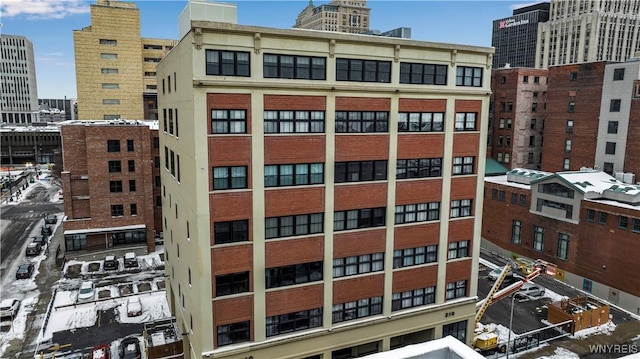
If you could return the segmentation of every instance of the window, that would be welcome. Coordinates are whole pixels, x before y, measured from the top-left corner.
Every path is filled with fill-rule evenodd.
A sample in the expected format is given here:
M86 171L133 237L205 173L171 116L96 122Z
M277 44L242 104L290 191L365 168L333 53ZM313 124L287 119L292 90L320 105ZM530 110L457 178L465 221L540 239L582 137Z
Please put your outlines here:
M436 220L439 220L440 211L439 207L441 202L432 202L430 203L411 204L403 205L399 205L395 206L395 224L399 224L421 222Z
M588 221L593 222L595 221L595 210L589 209L586 210L586 215L585 219Z
M506 119L503 118L499 119L499 127L500 129L504 129L505 127L505 120Z
M352 111L337 111L335 114L335 129L336 133L361 133L384 132L388 132L389 112Z
M475 157L454 157L453 162L453 175L457 175L474 174L474 163Z
M238 76L249 77L250 75L250 52L230 51L206 50L206 75Z
M332 322L335 323L366 317L382 313L382 296L369 298L343 303L333 305L332 310Z
M544 228L542 227L534 226L534 228L533 249L537 251L543 251L544 239Z
M518 202L518 194L514 192L514 193L511 194L511 203L513 204L517 204Z
M634 219L636 218L632 219L632 231L638 233L640 232L640 219Z
M102 101L103 105L118 105L120 104L120 100L118 99L103 99Z
M498 162L502 162L503 160L503 154L502 152L498 152L497 155L497 160Z
M568 104L568 112L571 113L575 112L575 103L574 101L570 101Z
M433 113L429 112L419 113L414 113L400 112L398 115L398 132L444 132L444 113Z
M224 244L229 243L244 242L249 240L248 220L234 220L236 221L218 222L214 222L214 244Z
M506 196L506 192L502 190L501 191L500 189L499 194L498 200L504 202L505 202Z
M119 205L111 205L111 216L115 217L116 216L124 216L124 208L122 204L117 204Z
M529 76L525 75L524 77L523 75L523 83L528 83L529 81Z
M616 151L616 143L614 142L606 142L605 149L605 154L611 155L615 155Z
M127 140L127 151L129 152L133 152L134 150L134 140Z
M299 311L294 313L282 314L266 318L266 337L269 337L281 334L298 331L311 328L320 327L322 326L322 308L317 308L315 309Z
M137 215L137 204L133 203L131 204L130 205L130 215L133 215L131 216Z
M522 240L522 225L521 221L517 220L513 220L512 223L512 230L511 241L513 244L520 245Z
M577 79L578 77L578 73L576 72L571 72L570 75L570 81L573 81Z
M456 113L455 126L455 131L476 131L476 121L477 113Z
M348 230L353 229L377 227L385 225L385 214L386 210L383 206L379 208L359 209L334 212L334 231Z
M168 109L168 124L169 134L172 135L174 134L174 128L173 113L173 109Z
M334 258L333 263L333 277L336 278L353 275L362 274L373 272L382 271L384 268L384 253L375 253L369 254L340 258Z
M621 100L619 99L611 99L610 104L610 112L620 112L621 104Z
M458 66L456 69L456 86L461 86L482 87L482 68L478 67L470 67Z
M134 180L129 180L129 191L131 192L135 192L136 190L136 181Z
M599 224L606 224L607 222L608 217L608 213L604 212L599 212Z
M583 290L586 292L591 293L592 291L592 281L585 278L584 280L583 278Z
M446 85L447 81L447 72L448 66L444 65L410 63L401 62L400 67L400 83L411 84L443 85Z
M265 269L266 281L266 289L292 285L317 281L321 281L323 278L323 264L322 260L317 262L311 262Z
M225 110L211 109L211 130L213 134L230 133L246 133L246 110Z
M533 112L537 112L537 109L538 105L535 101L534 103L533 101L531 111Z
M109 39L99 39L100 46L101 45L109 45L113 46L117 45L117 40Z
M161 176L155 176L155 187L160 187L161 185Z
M564 185L559 183L547 183L538 185L538 192L543 193L550 194L554 196L568 198L574 198L575 191Z
M531 129L535 130L536 128L537 123L535 122L537 122L536 119L531 119L530 126Z
M504 142L504 136L500 135L499 137L498 135L498 146L501 147L503 146Z
M161 58L154 58L146 57L142 60L146 63L159 63L161 60ZM170 81L170 76L169 78L169 83ZM170 93L170 90L169 91Z
M120 152L120 141L118 140L107 140L107 151L110 152Z
M443 333L443 338L450 335L462 342L466 344L466 335L467 321L465 320L459 322L443 325L442 329Z
M387 160L380 160L378 161L364 161L342 162L335 162L335 183L354 182L385 180L387 179Z
M245 321L243 322L235 323L226 325L222 325L217 327L217 345L218 347L236 343L245 342L250 340L250 321Z
M160 158L159 156L155 156L154 159L154 168L160 168Z
M313 214L305 214L288 216L265 218L265 239L305 235L319 233L323 233L323 229L324 213L317 213Z
M116 59L118 58L118 54L114 53L100 53L100 57L103 59Z
M437 262L437 245L430 245L426 246L410 248L394 250L393 265L393 269Z
M456 242L449 243L448 250L448 260L467 257L469 256L469 241L458 241Z
M513 102L508 102L507 105L507 112L512 112L513 110ZM509 126L508 128L510 128Z
M540 78L539 76L535 76L534 78L534 82L535 84L539 84L540 82Z
M119 84L117 83L102 83L102 89L119 89Z
M467 288L467 280L452 282L446 284L446 300L465 297Z
M464 200L451 200L451 206L450 217L455 218L471 216L472 214L472 208L471 210L472 200L470 199L466 199Z
M534 163L534 156L533 152L529 152L528 155L527 159L527 163L531 164Z
M565 142L565 152L570 152L571 150L572 144L572 140L570 139L566 139Z
M572 133L573 131L574 121L572 120L567 120L566 127L566 133Z
M620 81L624 80L625 69L623 68L617 68L619 69L614 69L613 80L616 81Z
M607 133L610 134L617 134L618 132L618 126L619 122L617 121L608 121Z
M569 247L570 236L567 234L560 233L558 239L557 257L560 259L564 260L568 260L569 252L568 253Z
M399 293L393 293L392 298L392 311L396 311L404 309L416 307L424 305L431 304L435 303L435 286L411 290Z
M118 72L119 72L117 68L101 68L101 73L104 74L118 74Z
M275 165L266 165L264 168L264 179L265 187L273 187L288 186L305 185L320 184L324 183L324 163L315 163L313 164L297 164Z
M264 54L263 68L264 78L306 79L317 80L326 80L326 58L322 57L316 57L270 54Z
M336 58L336 81L343 81L374 82L390 83L391 63L390 61L384 61L366 60L354 59Z
M607 173L613 176L614 163L610 162L604 162L603 165L603 172Z
M434 177L441 177L442 158L424 158L422 159L398 159L396 166L396 175L397 179L419 178Z
M111 173L117 173L121 172L121 161L117 160L113 160L115 161L109 161L108 164L108 172Z
M158 74L155 72L145 71L144 74L145 77L154 77Z
M231 274L218 275L215 277L216 285L216 297L246 292L250 291L249 290L249 273L247 270L246 272L230 273Z
M532 93L532 97L534 98L537 98L539 94L537 91L535 91Z
M563 170L569 170L570 168L570 160L569 158L565 158L563 161Z
M108 121L117 120L121 118L121 115L117 114L107 114L103 115L103 120Z
M228 189L236 189L247 188L247 166L236 166L232 167L213 167L213 190Z
M325 113L324 111L291 111L264 111L264 133L324 133Z
M620 229L627 230L628 228L628 226L629 218L625 216L618 216L618 228Z
M110 181L110 193L118 193L123 192L123 190L122 181L118 180L116 181Z

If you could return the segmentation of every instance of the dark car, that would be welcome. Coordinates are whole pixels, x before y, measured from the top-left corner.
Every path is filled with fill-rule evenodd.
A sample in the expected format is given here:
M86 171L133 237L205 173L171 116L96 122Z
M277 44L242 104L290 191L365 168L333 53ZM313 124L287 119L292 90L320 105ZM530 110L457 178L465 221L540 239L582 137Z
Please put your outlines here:
M41 235L46 236L52 235L53 231L53 227L49 225L43 225L41 229Z
M116 257L112 255L110 255L105 257L103 266L104 270L117 270L119 266Z
M124 266L125 268L138 267L138 261L135 253L133 252L126 252L124 256Z
M140 340L136 337L126 337L121 341L120 346L120 359L141 359Z
M18 268L16 272L16 279L30 279L34 271L34 265L29 263L30 264L21 264Z
M41 236L34 236L32 242L40 244L42 246L44 246L47 242L47 240L45 236L39 235Z
M57 222L57 215L46 215L44 218L45 225L46 224L56 224Z
M41 246L40 244L36 242L32 242L27 245L26 252L26 256L36 256L40 254L41 250Z

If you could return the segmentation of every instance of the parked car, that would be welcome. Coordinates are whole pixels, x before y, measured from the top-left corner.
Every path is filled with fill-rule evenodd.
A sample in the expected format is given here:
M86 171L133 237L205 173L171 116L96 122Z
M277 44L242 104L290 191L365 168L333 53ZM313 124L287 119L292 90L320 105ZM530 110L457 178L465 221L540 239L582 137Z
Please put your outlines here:
M47 239L45 236L41 235L32 237L33 238L33 242L38 243L43 247L47 243Z
M95 284L90 281L86 281L81 284L78 294L78 301L84 301L93 300L95 296Z
M126 337L121 341L120 346L120 351L119 355L120 359L140 359L141 357L140 340L136 337Z
M539 297L544 295L545 293L545 288L537 284L529 282L525 282L522 286L516 294L516 295L530 297Z
M28 244L26 250L26 256L36 256L40 254L42 248L40 244L36 242L32 242Z
M20 300L13 298L8 298L10 299L5 299L0 302L0 318L10 317L14 318L17 313L19 309L20 305Z
M29 263L25 263L27 264L20 264L18 268L15 275L16 279L27 279L31 278L35 268L33 264Z
M41 231L41 235L46 236L52 235L53 233L53 227L50 225L46 225L46 224L42 226Z
M498 267L493 270L488 274L488 278L489 280L493 281L497 280L501 273L504 267ZM506 277L509 277L513 275L513 271L511 269L510 271Z
M140 298L137 296L133 296L128 298L127 303L127 316L129 317L133 317L138 316L142 314L142 304Z
M105 257L103 266L104 270L117 270L119 266L116 257L112 255L109 255Z
M92 354L91 359L110 359L110 348L109 344L102 344L95 346L92 351Z
M56 224L57 222L57 215L53 214L51 215L46 215L44 218L45 225L46 224Z
M138 267L138 261L135 253L133 252L126 252L124 256L124 267L127 268L134 267Z

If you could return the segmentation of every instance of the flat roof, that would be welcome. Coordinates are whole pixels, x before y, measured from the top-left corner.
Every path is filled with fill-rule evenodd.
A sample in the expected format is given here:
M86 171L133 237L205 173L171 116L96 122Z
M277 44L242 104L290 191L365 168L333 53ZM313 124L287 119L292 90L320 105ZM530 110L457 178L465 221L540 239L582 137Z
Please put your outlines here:
M139 229L145 229L146 225L142 224L140 225L134 225L114 227L88 228L90 229L66 230L64 231L63 235L87 234L93 234L105 232L105 233L110 232L123 231Z

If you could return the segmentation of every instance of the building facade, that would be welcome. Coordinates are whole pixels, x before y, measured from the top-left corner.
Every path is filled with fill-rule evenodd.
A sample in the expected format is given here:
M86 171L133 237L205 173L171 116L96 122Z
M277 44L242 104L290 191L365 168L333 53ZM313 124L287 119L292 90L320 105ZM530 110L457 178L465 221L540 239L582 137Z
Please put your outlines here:
M629 268L635 268L640 249L637 243L640 236L640 186L624 183L601 171L586 168L578 171L552 173L520 169L511 170L505 176L485 177L485 195L482 230L483 246L509 257L513 254L532 259L541 259L555 264L559 267L555 278L640 315L640 277L629 274Z
M91 4L91 25L79 30L74 30L74 46L76 70L78 116L79 120L144 119L157 119L157 96L156 65L175 44L175 40L140 38L140 14L134 3L108 0L97 0L96 4Z
M619 1L615 0L574 0L570 1L552 0L550 8L550 20L539 25L536 54L535 68L543 68L558 65L605 61L614 61L623 62L632 57L635 52L640 51L640 0Z
M42 122L55 122L75 120L77 115L77 103L75 99L69 99L65 98L63 99L39 99L39 107L41 119Z
M310 0L308 6L300 12L293 27L296 28L338 32L353 33L357 34L369 31L370 9L366 5L366 0L333 0L328 4L314 6L312 1Z
M62 123L61 127L64 168L61 174L65 199L64 204L65 217L63 221L65 252L102 250L113 247L130 245L146 246L149 251L155 251L155 239L162 231L161 214L159 141L156 121L71 121Z
M0 110L2 123L15 124L28 124L40 121L39 113L36 74L33 45L26 37L6 34L0 34L0 48L1 53L0 60L1 67L0 72L0 79L2 90L0 94Z
M475 314L483 182L492 49L328 32L311 32L193 21L192 29L158 66L158 78L172 84L159 92L162 194L168 301L184 333L190 357L243 358L248 356L271 358L349 358L451 335L470 345Z
M47 125L43 123L37 127L35 123L30 126L20 125L10 125L6 124L0 127L0 160L3 165L24 165L28 163L35 166L40 165L57 163L61 157L61 140L60 127L56 125Z
M496 69L508 66L515 67L534 67L536 56L536 43L539 24L548 21L549 17L549 2L532 5L514 10L512 16L505 18L493 21L492 34L492 45L495 49L495 53L493 59L493 68Z

